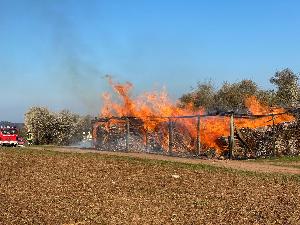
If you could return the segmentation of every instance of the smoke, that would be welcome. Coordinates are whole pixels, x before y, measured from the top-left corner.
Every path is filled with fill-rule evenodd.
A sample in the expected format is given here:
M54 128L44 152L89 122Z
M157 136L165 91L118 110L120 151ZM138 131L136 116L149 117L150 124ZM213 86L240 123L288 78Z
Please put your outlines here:
M92 148L93 146L93 145L92 141L88 141L84 140L76 143L71 144L70 147L79 148Z
M52 54L51 65L49 71L51 75L50 78L50 82L57 88L59 93L62 97L61 100L63 104L82 112L95 113L99 111L101 98L99 93L103 92L104 85L103 74L99 68L101 65L97 58L86 42L81 33L77 28L76 21L72 20L65 11L55 8L55 4L49 4L49 2L45 8L43 17L45 18L50 27Z

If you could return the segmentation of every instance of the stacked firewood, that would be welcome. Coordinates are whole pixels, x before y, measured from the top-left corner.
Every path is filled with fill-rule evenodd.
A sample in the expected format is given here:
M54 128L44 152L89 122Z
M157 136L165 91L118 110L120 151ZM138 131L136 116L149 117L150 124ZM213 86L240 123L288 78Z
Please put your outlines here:
M196 149L196 139L192 137L188 130L183 123L176 122L172 122L171 127L168 121L160 123L155 129L150 131L145 129L143 121L136 118L124 118L123 120L106 122L102 125L98 127L97 138L95 144L97 149L112 151L130 151L164 153L171 153L179 155L192 155L197 154ZM300 155L300 122L297 120L293 122L285 122L275 125L270 125L254 129L250 128L246 128L236 129L235 134L235 143L233 151L233 157L238 158L251 158L275 156L286 155ZM229 155L229 137L220 137L217 142L225 157ZM207 149L202 145L202 151L212 150L209 148Z
M255 157L253 158L260 157L278 156L285 155L300 155L300 125L298 120L293 122L286 122L275 125L268 126L255 129L244 128L237 130L236 134L237 140L237 146L235 150L237 156L244 156L248 158Z

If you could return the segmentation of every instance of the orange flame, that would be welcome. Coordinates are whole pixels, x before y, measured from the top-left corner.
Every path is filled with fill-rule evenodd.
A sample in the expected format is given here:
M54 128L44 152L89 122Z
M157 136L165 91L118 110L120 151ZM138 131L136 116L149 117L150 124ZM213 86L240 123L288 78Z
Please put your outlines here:
M179 107L171 101L165 89L159 92L153 92L145 93L135 98L131 97L130 92L134 86L128 82L124 84L116 83L109 77L108 78L109 83L118 97L118 101L114 102L111 95L108 93L103 93L103 106L101 110L100 117L113 117L111 116L124 117L128 116L132 117L136 117L142 120L145 131L152 132L156 130L163 122L167 122L169 117L192 115L203 115L205 111L201 109L194 110L194 105L190 104L183 108ZM222 136L229 136L229 117L219 116L211 116L209 117L201 117L200 124L200 137L202 148L212 148L216 149L217 153L221 155L222 151L216 140ZM252 96L245 99L245 104L252 114L259 115L283 113L285 109L279 108L273 108L260 104L256 97ZM273 124L273 117L270 116L253 119L235 118L235 125L239 128L245 127L254 128L265 126ZM195 139L197 138L197 117L193 118L177 119L176 118L171 120L181 123L187 132ZM292 115L285 114L274 116L274 125L285 121L292 121L295 119ZM195 148L195 146L191 146L191 148ZM99 126L99 123L94 125Z

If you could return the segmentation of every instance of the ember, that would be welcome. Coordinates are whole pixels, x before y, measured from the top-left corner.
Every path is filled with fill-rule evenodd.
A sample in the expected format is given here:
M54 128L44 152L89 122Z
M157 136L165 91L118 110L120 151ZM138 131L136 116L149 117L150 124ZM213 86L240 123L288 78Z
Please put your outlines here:
M229 150L220 143L220 137L228 138L230 135L230 117L231 113L220 115L205 115L205 109L195 109L193 105L189 105L184 108L179 107L169 99L165 88L160 92L145 93L135 98L131 97L130 93L133 85L128 82L124 84L116 83L108 76L108 80L117 97L117 101L113 101L112 95L108 93L103 94L104 103L99 117L102 118L94 122L93 135L96 147L108 150L121 150L128 149L136 151L173 152L180 154L197 154L213 150L219 155L225 154ZM255 97L251 96L244 100L250 112L250 115L239 115L234 118L234 126L239 131L240 139L245 136L244 142L249 142L253 145L264 140L256 137L258 132L256 128L263 127L267 130L276 125L276 129L283 127L282 122L294 124L295 118L293 115L286 113L284 109L280 108L271 108L260 104ZM270 148L269 144L265 145L264 151L256 145L251 147L244 143L244 149L257 156L267 154ZM265 134L257 135L262 137L269 134Z

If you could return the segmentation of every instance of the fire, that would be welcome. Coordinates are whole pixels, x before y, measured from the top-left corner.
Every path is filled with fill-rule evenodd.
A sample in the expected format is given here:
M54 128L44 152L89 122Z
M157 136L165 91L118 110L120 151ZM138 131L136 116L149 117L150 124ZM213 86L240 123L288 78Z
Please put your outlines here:
M113 96L109 93L103 93L103 106L99 115L101 118L106 117L133 117L138 118L143 121L143 125L145 132L155 132L163 123L165 124L169 121L169 117L187 116L196 116L193 118L172 118L171 121L181 124L180 129L183 129L182 133L186 134L187 133L195 140L197 139L197 115L204 115L205 111L204 109L199 109L195 110L194 106L191 104L183 108L178 106L178 104L171 101L165 89L155 92L147 92L135 98L131 97L132 84L128 82L124 84L116 83L109 77L108 78L109 83L117 96L117 101L113 101ZM220 155L222 153L222 149L218 146L217 139L222 136L229 136L229 124L230 118L226 116L209 116L209 117L200 117L200 139L202 148L215 148ZM234 122L236 127L240 128L244 127L255 128L279 123L286 121L293 121L294 117L287 114L283 114L281 115L276 115L273 120L272 115L265 117L259 117L254 119L244 118L235 118ZM246 98L244 103L253 115L262 115L283 113L285 109L279 108L271 108L262 104L253 96ZM191 149L195 149L195 141L190 146ZM168 134L166 129L165 137ZM94 126L98 126L101 124L99 123ZM164 146L168 146L166 142Z
M237 127L241 128L244 127L255 128L269 125L276 124L284 122L288 122L293 121L295 120L294 116L287 114L280 114L285 112L286 111L282 108L276 107L269 107L260 103L257 99L256 97L253 96L249 97L245 100L245 104L249 110L253 115L271 115L269 116L253 119L246 119L248 120L242 119L237 119L235 122Z

